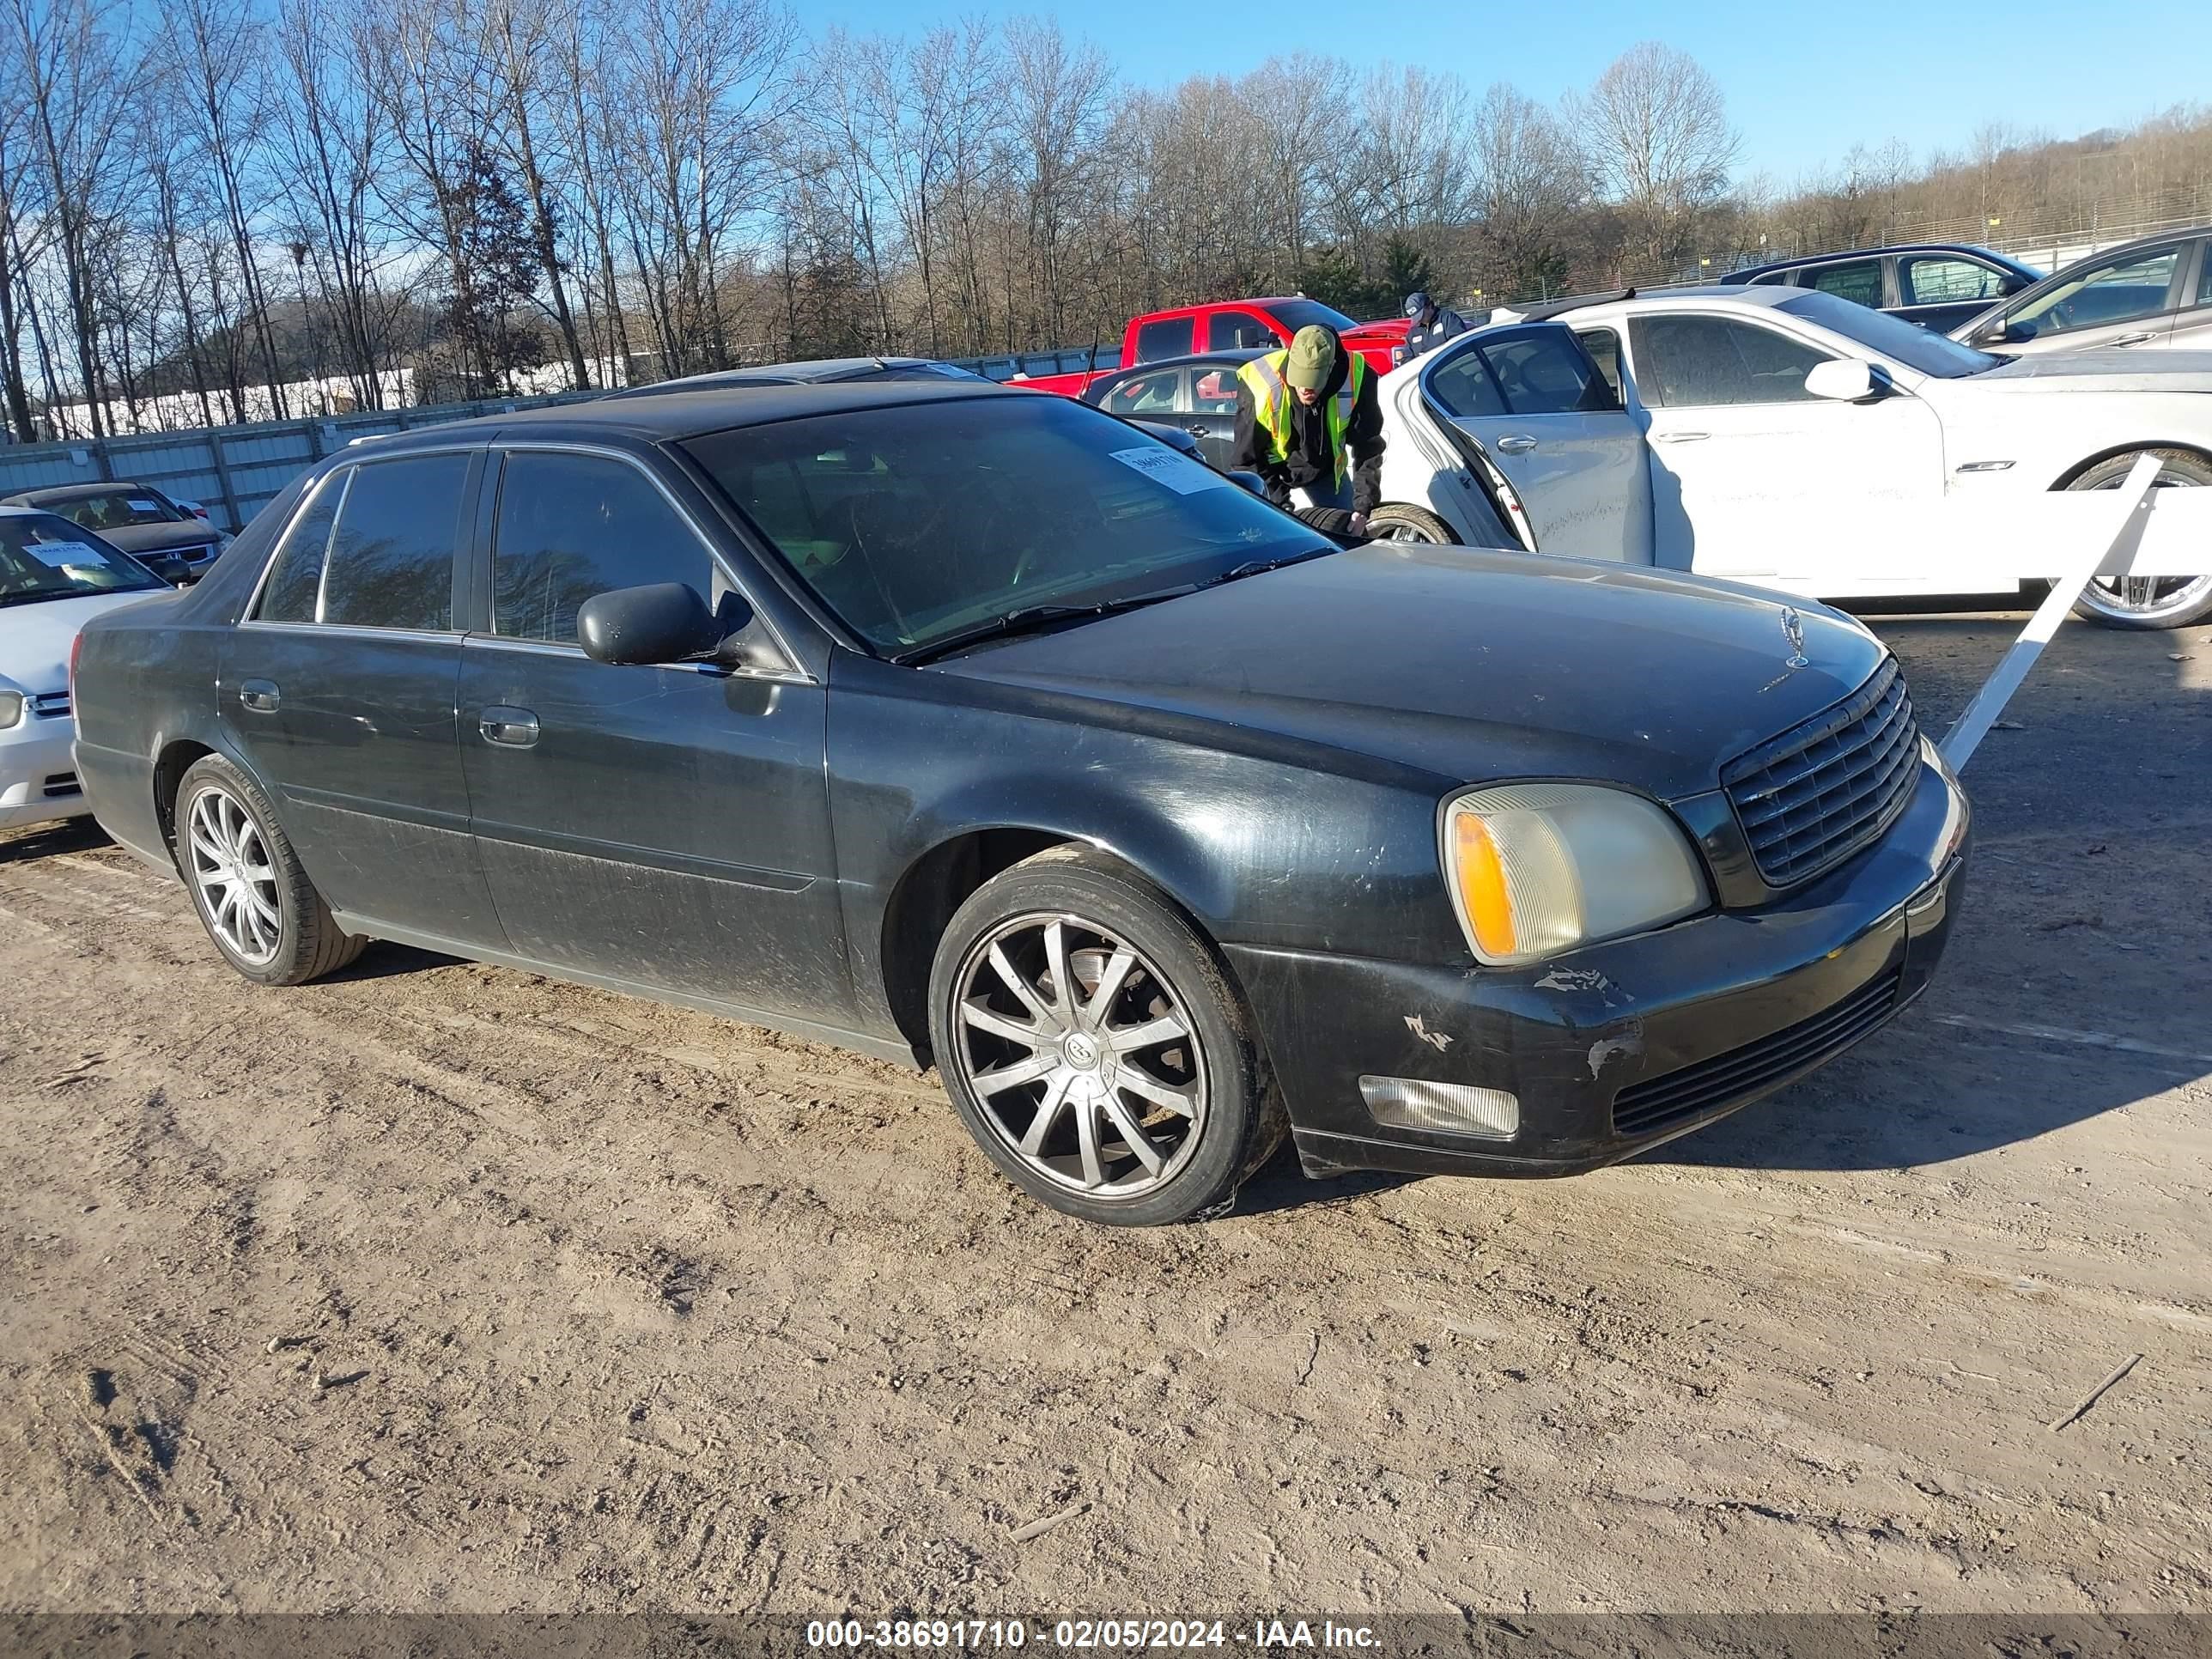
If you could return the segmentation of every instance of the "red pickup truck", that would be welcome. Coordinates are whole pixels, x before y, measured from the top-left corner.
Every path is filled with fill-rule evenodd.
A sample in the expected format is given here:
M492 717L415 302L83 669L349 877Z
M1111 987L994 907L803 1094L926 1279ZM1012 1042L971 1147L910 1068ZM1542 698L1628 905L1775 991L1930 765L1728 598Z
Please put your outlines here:
M1047 375L1017 380L1023 387L1078 397L1095 380L1127 367L1205 352L1286 344L1297 330L1316 323L1332 327L1380 374L1392 368L1392 348L1402 343L1409 326L1403 319L1362 325L1320 303L1303 298L1267 298L1212 302L1138 315L1128 322L1119 358L1085 372Z

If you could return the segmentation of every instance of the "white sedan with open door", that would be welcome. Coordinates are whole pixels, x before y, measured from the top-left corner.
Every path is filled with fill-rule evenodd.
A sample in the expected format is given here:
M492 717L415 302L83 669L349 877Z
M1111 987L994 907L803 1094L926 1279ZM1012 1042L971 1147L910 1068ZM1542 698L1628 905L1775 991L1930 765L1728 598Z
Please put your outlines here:
M1522 545L1548 554L1683 569L1818 598L2008 595L2050 575L2081 513L2048 508L2049 493L2117 489L2142 453L2157 455L2162 488L2212 487L2212 354L2078 354L2027 360L1982 351L1819 291L1730 287L1601 297L1557 316L1478 329L1383 383L1387 445L1377 530L1400 538ZM2114 626L2169 629L2212 615L2212 574L2102 576L2084 592L2082 613ZM2165 545L2200 523L2212 572L2212 495L2160 520Z

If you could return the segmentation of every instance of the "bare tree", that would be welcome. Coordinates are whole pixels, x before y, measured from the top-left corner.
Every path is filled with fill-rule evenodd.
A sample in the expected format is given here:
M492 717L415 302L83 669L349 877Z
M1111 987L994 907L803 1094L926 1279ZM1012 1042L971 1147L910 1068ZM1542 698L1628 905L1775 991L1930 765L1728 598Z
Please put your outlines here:
M1505 83L1491 86L1470 121L1471 148L1477 179L1486 277L1501 301L1563 290L1579 251L1574 240L1587 198L1586 174L1580 157L1559 117Z
M131 94L129 72L110 27L111 11L102 0L7 0L0 16L9 52L20 52L20 85L33 166L39 175L43 211L53 222L52 245L60 255L66 307L92 436L105 434L106 380L100 355L94 243L102 215L109 209L122 158L118 139Z
M543 70L560 34L560 15L548 0L485 0L480 27L487 60L501 105L507 149L519 170L529 207L532 240L543 274L552 313L568 355L573 390L587 389L592 383L568 296L555 197L540 132L552 124L544 107L551 92Z
M1601 76L1576 111L1582 146L1603 190L1620 205L1632 231L1635 254L1656 273L1679 262L1688 252L1698 216L1723 197L1741 142L1727 118L1724 97L1711 76L1686 54L1657 42L1644 42L1620 56Z

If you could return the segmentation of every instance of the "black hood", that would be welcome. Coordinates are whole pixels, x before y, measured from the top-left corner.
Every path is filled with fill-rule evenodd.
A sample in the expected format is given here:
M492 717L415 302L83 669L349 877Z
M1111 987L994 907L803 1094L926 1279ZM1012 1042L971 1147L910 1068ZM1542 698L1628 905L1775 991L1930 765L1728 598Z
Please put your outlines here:
M1428 771L1448 785L1517 777L1586 777L1623 783L1670 799L1716 788L1720 764L1841 699L1866 682L1886 654L1881 643L1850 619L1808 601L1794 606L1807 666L1791 668L1790 603L1779 596L1668 573L1480 550L1375 544L1059 632L996 643L939 665L948 672L1255 728Z

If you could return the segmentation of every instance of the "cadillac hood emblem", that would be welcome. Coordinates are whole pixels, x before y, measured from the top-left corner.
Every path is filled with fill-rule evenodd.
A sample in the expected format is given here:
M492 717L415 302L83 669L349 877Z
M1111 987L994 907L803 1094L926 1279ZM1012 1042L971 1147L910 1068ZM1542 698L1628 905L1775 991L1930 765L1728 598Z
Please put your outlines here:
M1802 617L1793 607L1784 606L1781 613L1781 624L1791 652L1785 663L1786 668L1796 669L1809 665L1809 659L1803 655L1804 632Z

